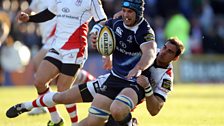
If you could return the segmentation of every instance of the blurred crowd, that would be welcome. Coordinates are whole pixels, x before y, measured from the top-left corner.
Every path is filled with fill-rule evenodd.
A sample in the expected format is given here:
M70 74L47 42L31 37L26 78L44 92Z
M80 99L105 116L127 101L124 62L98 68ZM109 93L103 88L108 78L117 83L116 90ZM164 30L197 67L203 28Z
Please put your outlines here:
M223 0L145 0L145 17L150 23L155 32L159 48L164 44L165 39L171 36L178 36L184 43L187 49L187 54L224 54L224 2ZM25 23L18 23L16 20L16 15L18 11L26 9L31 1L32 0L1 0L0 6L0 10L4 10L9 14L11 22L12 22L10 36L15 41L20 41L26 45L31 49L32 54L36 52L41 45L41 39L38 28L38 25L33 23L23 24ZM109 18L113 17L113 15L121 9L119 5L122 0L102 0L105 11Z
M144 16L149 22L152 28L154 29L158 46L158 47L162 47L166 39L172 36L176 36L180 38L183 42L186 48L185 55L204 54L224 54L224 0L145 0L145 12ZM19 11L27 9L31 1L32 0L0 0L0 12L4 12L9 15L9 19L11 23L10 31L8 37L2 43L2 36L0 39L0 55L1 65L4 64L4 69L8 68L13 70L18 68L28 63L30 57L34 56L35 54L40 48L42 46L40 33L39 29L38 24L32 23L21 23L16 20L16 16ZM115 13L122 9L119 6L122 0L101 0L106 13L108 18L112 18ZM2 75L3 74L2 67L0 67L0 86L4 79ZM2 30L5 26L0 22L0 35L2 34ZM19 57L18 54L22 56L24 61L14 60ZM91 49L91 46L89 46L90 53L92 54L97 51ZM4 19L5 18L2 13L0 13L0 21ZM90 29L94 23L92 20L90 23ZM24 51L15 50L19 48ZM24 48L28 46L28 50Z

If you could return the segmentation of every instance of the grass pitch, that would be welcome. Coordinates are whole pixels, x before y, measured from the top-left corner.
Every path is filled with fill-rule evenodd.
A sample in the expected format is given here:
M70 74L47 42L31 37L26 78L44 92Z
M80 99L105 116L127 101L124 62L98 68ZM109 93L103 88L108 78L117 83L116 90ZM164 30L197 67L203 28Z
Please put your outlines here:
M133 114L133 116L137 118L139 122L139 126L224 126L224 84L190 84L178 84L174 86L174 90L168 97L167 101L161 111L157 116L151 117L148 113L145 107L145 103L143 103L137 107ZM26 113L16 118L10 119L5 116L5 113L8 108L18 103L26 101L32 101L37 96L36 91L34 87L0 87L0 98L1 96L0 105L0 126L42 126L46 125L49 119L49 115L47 114L36 116L28 116ZM87 116L87 111L90 104L84 103L86 104L78 104L78 108L79 120L80 120ZM59 105L58 108L65 121L65 126L70 126L70 121L68 115L63 105Z

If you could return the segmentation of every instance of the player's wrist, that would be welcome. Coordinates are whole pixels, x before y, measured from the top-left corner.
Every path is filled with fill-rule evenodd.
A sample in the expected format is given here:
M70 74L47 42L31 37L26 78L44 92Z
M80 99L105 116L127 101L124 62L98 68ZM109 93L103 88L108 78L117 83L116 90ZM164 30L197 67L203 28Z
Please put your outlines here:
M138 66L137 64L136 69L143 71L144 70L143 67L142 68L139 64Z
M104 27L100 24L95 24L89 33L90 34L94 34L99 33L99 31Z
M148 97L152 95L153 93L153 91L151 85L150 84L146 87L145 88L145 96Z

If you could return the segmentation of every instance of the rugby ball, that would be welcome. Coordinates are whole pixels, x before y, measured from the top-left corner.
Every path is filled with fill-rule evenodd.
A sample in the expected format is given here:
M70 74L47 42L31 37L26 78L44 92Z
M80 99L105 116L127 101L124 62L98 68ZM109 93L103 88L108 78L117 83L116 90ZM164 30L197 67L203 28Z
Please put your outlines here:
M99 31L98 35L98 39L96 45L97 49L100 54L104 56L108 56L112 54L115 49L116 45L116 41L114 33L109 27L105 26Z

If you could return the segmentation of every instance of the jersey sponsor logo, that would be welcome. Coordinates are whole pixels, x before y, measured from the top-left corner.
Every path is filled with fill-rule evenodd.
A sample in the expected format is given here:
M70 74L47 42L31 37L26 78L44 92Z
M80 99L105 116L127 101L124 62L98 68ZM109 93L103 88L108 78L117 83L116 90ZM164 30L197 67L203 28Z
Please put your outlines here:
M154 35L150 33L149 33L145 35L144 38L146 42L149 41L155 40Z
M99 93L100 91L101 93L100 87L98 81L94 82L93 83L93 84L95 92Z
M82 2L82 0L76 0L75 5L77 6L81 6Z
M61 15L61 14L56 16L59 18L68 18L72 19L79 20L79 17L75 17L71 15L67 15L65 14Z
M167 79L163 79L162 86L163 88L168 90L171 91L171 81Z
M62 12L67 13L71 12L70 11L70 9L68 8L62 8Z
M123 30L119 27L117 27L115 32L117 35L121 37L122 35Z
M141 52L136 52L132 53L134 52L129 52L124 49L120 48L121 47L116 46L116 50L120 52L126 54L124 55L136 56L141 56ZM137 58L139 57L135 57ZM132 59L131 58L131 60L132 60Z

